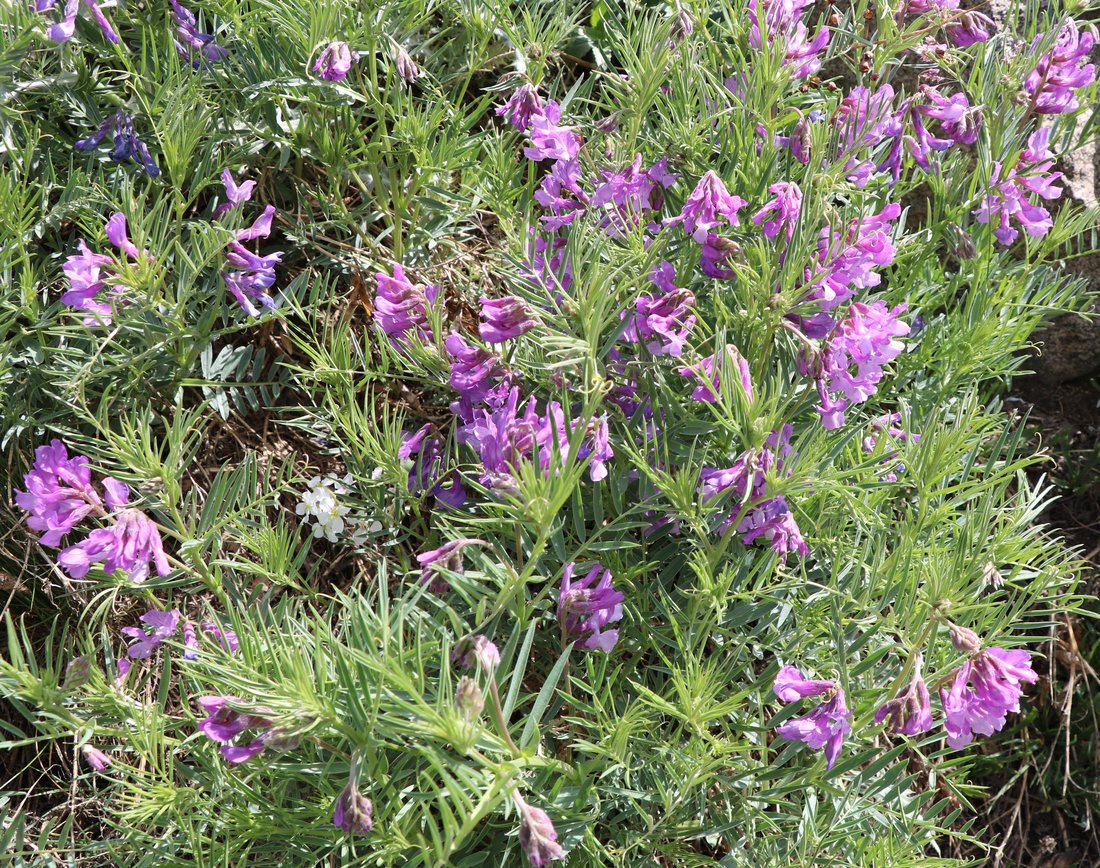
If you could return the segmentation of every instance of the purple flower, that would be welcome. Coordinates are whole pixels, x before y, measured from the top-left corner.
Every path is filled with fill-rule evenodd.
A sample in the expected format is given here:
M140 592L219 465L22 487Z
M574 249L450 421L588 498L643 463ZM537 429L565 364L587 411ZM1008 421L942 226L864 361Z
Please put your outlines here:
M782 231L788 243L793 237L796 223L800 215L804 195L796 183L780 182L769 187L769 192L775 194L774 198L764 205L752 218L753 224L762 225L763 235L773 241Z
M80 150L90 151L96 149L109 132L113 135L114 146L108 157L114 162L119 163L132 159L141 164L150 177L157 177L160 173L145 144L135 133L132 115L121 109L103 122L92 135L76 142L75 147Z
M485 544L479 539L463 538L448 542L439 548L418 554L416 558L422 570L420 582L427 585L431 591L438 593L449 591L451 586L437 571L441 569L460 574L464 572L462 549L471 544Z
M990 191L983 199L978 209L973 212L978 222L985 224L997 223L994 234L1002 245L1009 245L1019 236L1018 231L1009 224L1013 218L1029 236L1041 237L1053 228L1053 220L1047 209L1032 202L1029 197L1032 193L1047 201L1059 198L1064 190L1053 183L1063 176L1061 172L1049 172L1055 162L1049 148L1050 127L1036 130L1028 139L1028 147L1019 156L1014 166L1006 172L1001 162L995 162L993 174L990 180Z
M152 628L152 633L148 634L140 627L124 627L120 632L136 640L127 648L127 656L132 659L147 659L159 645L178 631L181 613L177 610L164 611L153 609L140 616L140 621Z
M714 171L708 171L701 179L685 203L681 214L665 221L666 225L682 223L685 232L700 244L708 243L708 233L725 225L738 226L738 210L747 204L744 200L729 193L719 176Z
M344 80L351 68L353 62L359 61L359 54L351 49L345 41L332 41L320 54L313 67L313 71L325 80L339 82Z
M589 438L580 450L578 457L582 460L590 457L589 472L589 478L594 482L598 482L607 477L608 473L606 462L614 457L614 451L610 444L608 424L606 414L593 420L589 423L588 430Z
M765 501L755 508L747 511L744 517L737 523L737 532L741 534L741 541L748 546L761 539L768 543L770 548L784 560L792 550L802 557L807 557L809 550L796 521L784 497L778 496Z
M429 496L433 496L452 506L460 506L466 501L466 494L455 473L448 474L445 478L440 479L443 442L438 437L428 437L433 425L428 423L412 434L404 434L397 456L400 461L408 463L409 469L408 485L410 493L415 496L426 492Z
M405 82L410 83L420 76L420 72L408 51L401 45L394 43L394 59L395 67L399 75Z
M349 782L336 800L333 817L333 824L343 832L351 834L367 834L373 829L372 810L371 800L361 794L353 781Z
M195 625L189 620L185 620L182 626L182 633L184 644L184 648L183 659L189 661L198 659L199 641Z
M449 384L461 395L459 401L452 405L452 411L465 422L471 421L473 408L489 399L495 392L499 391L500 379L505 372L501 359L490 351L471 346L457 333L451 333L444 342L451 361Z
M913 736L930 730L933 725L929 693L927 686L921 675L921 662L918 656L914 675L907 687L894 698L887 701L876 712L874 719L876 723L888 722L886 728L889 732Z
M513 296L506 296L496 299L481 296L481 316L482 322L479 326L479 332L482 338L491 343L499 343L522 335L534 328L537 322L530 307L520 298Z
M691 378L700 383L691 394L692 400L708 403L716 403L721 400L722 369L727 370L734 381L739 383L747 400L752 402L754 394L748 362L734 345L728 343L723 354L714 354L693 365L681 368L679 372L682 377Z
M202 628L204 632L211 634L214 638L223 648L231 653L236 653L239 648L239 641L235 632L220 626L212 621L207 620L202 622Z
M171 570L164 552L157 525L137 508L122 509L111 517L112 523L110 527L93 530L84 541L63 549L58 556L58 564L74 579L80 579L87 574L92 564L101 563L104 574L111 575L121 569L133 583L141 583L148 577L152 560L158 575L167 576Z
M987 41L994 23L991 18L979 12L972 10L968 10L954 16L945 24L945 32L949 41L955 46L964 48L979 43Z
M90 252L82 238L78 243L79 253L68 257L63 265L63 271L69 283L69 289L61 297L62 303L90 313L81 321L86 325L110 325L113 316L115 304L129 304L125 285L108 283L119 275L115 260L108 256ZM149 256L147 252L140 250L128 239L126 217L118 211L105 224L105 232L111 244L132 259Z
M779 671L774 688L780 699L786 702L809 696L826 696L824 700L807 715L789 720L777 727L777 733L787 739L802 741L813 750L824 748L828 769L832 768L842 748L844 737L851 732L851 712L847 709L844 692L835 681L814 681L805 679L800 671L794 667L786 666Z
M81 752L84 759L93 770L97 772L103 772L112 762L111 758L102 751L88 744L81 746Z
M889 310L881 300L870 304L852 303L846 316L831 332L820 354L812 358L804 353L799 360L803 372L814 375L821 400L817 408L825 428L832 430L844 425L845 410L849 405L862 403L874 394L883 375L883 366L892 361L904 350L904 344L895 339L909 333L909 326L897 318L908 307L903 304Z
M981 121L981 115L977 108L971 107L965 93L960 92L948 97L941 95L934 88L926 87L921 90L932 103L915 105L912 112L941 121L944 133L956 144L972 145L976 142Z
M1024 89L1030 96L1033 110L1041 115L1077 111L1079 104L1075 91L1092 84L1096 78L1094 64L1086 63L1097 40L1096 26L1089 24L1080 29L1078 21L1068 20L1062 26L1052 48L1042 56L1035 67L1024 80ZM1036 47L1043 38L1041 34L1034 39Z
M506 116L513 127L522 132L530 126L534 116L543 111L543 104L535 87L530 84L526 83L518 88L504 105L497 108L495 113L499 116Z
M281 261L283 253L278 252L264 256L252 253L240 242L269 236L276 207L268 205L251 227L237 231L226 255L226 270L221 273L227 288L244 310L253 317L260 316L260 311L253 303L257 301L269 309L276 308L276 302L267 291L276 281L275 265Z
M69 458L65 445L55 437L49 444L37 447L34 466L24 477L25 491L15 491L15 503L28 513L27 524L30 529L41 532L40 544L52 547L59 546L63 537L90 514L103 514L103 502L91 483L91 471L88 458L82 455Z
M666 355L677 357L682 354L686 342L696 322L694 314L695 296L689 290L676 287L673 282L676 276L674 268L667 260L654 265L649 278L659 291L643 294L636 299L633 314L624 311L619 315L628 322L622 333L623 340L644 344L648 352L655 357Z
M451 658L457 665L469 669L479 664L485 672L493 672L500 663L500 652L496 645L483 635L476 634L459 641L452 651Z
M222 172L221 177L226 193L226 201L218 206L213 215L215 219L219 219L231 210L251 200L256 183L254 180L247 180L238 185L230 169L226 168Z
M995 646L984 651L977 651L956 673L950 690L941 690L948 744L957 749L971 742L974 734L989 735L1004 728L1008 712L1020 712L1019 700L1023 690L1022 683L1036 683L1038 676L1031 667L1029 653L1021 649L1007 650Z
M820 28L813 40L809 40L807 26L800 20L804 7L809 4L804 0L750 0L748 12L752 25L750 33L750 45L759 51L766 44L779 46L784 52L784 66L795 66L794 74L798 77L806 77L820 70L821 62L818 56L828 44L830 31L825 27ZM760 28L762 12L764 27Z
M520 844L531 864L537 868L542 868L554 861L565 860L564 850L557 842L557 834L552 822L545 812L526 803L518 791L513 791L513 796L520 813L520 823L519 838Z
M47 30L47 36L52 42L62 43L68 41L74 35L76 19L81 3L86 6L106 39L113 44L118 44L120 40L117 34L95 0L67 0L61 21L50 26ZM39 13L51 10L56 4L56 0L36 0L32 8Z
M198 70L202 65L219 61L228 56L228 51L223 47L215 43L213 35L199 32L195 14L175 0L170 0L172 18L176 31L175 46L180 57Z
M676 181L677 176L668 171L667 158L663 158L648 170L642 171L642 156L639 152L630 166L621 172L602 171L603 180L597 183L589 203L589 208L602 210L605 215L600 224L611 237L620 237L636 228L644 216L661 208L664 203L664 191Z
M558 602L558 619L567 636L573 639L585 638L581 644L585 649L609 652L618 640L618 629L605 629L607 625L622 620L622 603L625 598L623 594L613 588L611 570L600 564L594 564L583 578L573 581L575 563L565 564Z
M237 764L247 761L262 752L270 737L271 721L264 716L236 710L230 706L246 704L239 697L210 695L198 697L197 702L209 714L197 727L206 737L220 744L220 751L225 761ZM256 739L246 745L230 745L231 741L250 728L264 730Z
M579 152L581 140L573 127L563 127L559 125L561 119L560 106L556 101L550 100L540 110L531 114L529 119L531 146L524 148L524 155L531 161L552 160L561 160L568 161L574 159Z
M408 280L401 265L395 263L392 277L381 272L376 273L377 289L375 300L375 319L394 347L407 342L411 333L415 333L423 343L432 342L433 335L427 316L428 305L437 303L439 287L414 284Z

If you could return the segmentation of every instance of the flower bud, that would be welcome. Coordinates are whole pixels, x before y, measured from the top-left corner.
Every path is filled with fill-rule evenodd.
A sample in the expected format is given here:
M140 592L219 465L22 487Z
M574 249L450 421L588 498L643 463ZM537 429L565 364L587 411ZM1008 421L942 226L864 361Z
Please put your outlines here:
M491 672L500 664L500 653L496 645L483 635L476 634L459 642L452 652L452 660L457 664L465 668L472 668L479 663L484 671Z
M463 676L459 681L456 691L456 705L460 713L466 720L471 722L477 718L483 710L485 702L483 694L477 683L467 676Z
M557 833L548 815L540 809L528 805L516 791L513 796L520 811L520 821L519 840L531 864L537 868L548 865L553 861L565 859L565 853L557 841Z
M983 580L986 585L992 588L998 588L1004 585L1004 578L996 568L993 562L987 562L983 568Z
M101 772L113 762L108 755L96 748L88 744L84 744L81 749L82 755L91 768L97 772Z
M64 680L61 687L63 691L74 690L86 684L89 679L91 671L91 658L89 654L72 659L66 667Z
M968 628L962 627L952 622L946 622L951 632L951 640L956 650L962 653L972 654L977 652L981 646L981 641L979 636L972 630Z
M401 78L410 83L412 82L419 76L420 72L414 61L405 48L395 43L396 49L394 59L397 71Z

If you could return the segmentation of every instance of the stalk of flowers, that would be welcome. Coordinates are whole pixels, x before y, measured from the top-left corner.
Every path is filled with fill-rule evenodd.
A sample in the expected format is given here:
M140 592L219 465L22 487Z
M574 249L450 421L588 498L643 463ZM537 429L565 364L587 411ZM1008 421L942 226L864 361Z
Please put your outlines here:
M84 578L93 563L101 563L105 574L110 575L121 569L134 583L140 583L149 575L151 561L160 576L169 575L170 569L156 524L140 510L128 506L129 487L108 476L101 481L104 492L102 498L92 484L89 462L85 455L70 459L63 443L55 438L49 445L37 448L34 467L24 477L25 491L16 491L16 503L28 513L28 528L45 532L40 541L54 548L87 517L94 517L108 523L107 527L93 529L85 540L65 548L58 555L59 566L74 579Z
M76 20L81 6L86 7L107 41L113 44L118 44L120 39L98 4L97 0L66 0L61 20L47 28L47 36L52 42L63 43L71 39L75 32ZM58 0L32 0L31 7L35 12L44 13L50 11L56 6Z
M268 291L276 281L275 266L282 260L283 252L277 252L263 256L250 252L241 242L269 237L276 208L268 204L250 227L236 230L227 252L222 277L227 288L240 305L250 316L257 317L261 314L254 302L258 302L268 309L273 309L278 305ZM230 173L222 172L228 200L234 207L250 200L254 187L247 182L237 186Z
M152 158L147 146L136 134L132 115L124 110L120 109L115 113L103 121L93 134L87 137L79 140L74 145L78 150L89 151L96 150L109 133L112 137L114 146L108 157L114 162L119 163L132 159L141 164L149 176L153 178L159 176L160 170Z
M1029 138L1027 147L1007 171L1002 163L995 162L988 192L973 213L979 223L996 225L994 233L1000 243L1006 245L1013 243L1020 234L1009 222L1013 219L1030 237L1041 237L1053 229L1053 220L1048 210L1032 201L1030 197L1034 195L1049 201L1059 198L1064 190L1055 184L1063 173L1050 171L1054 164L1053 154L1049 150L1050 127L1045 127L1035 131Z
M125 283L112 283L121 277L117 261L110 256L91 252L83 239L78 239L78 254L69 256L61 267L70 287L61 297L61 302L74 308L89 312L81 321L86 325L110 325L117 305L130 304ZM149 260L149 252L140 250L128 238L126 216L120 212L115 212L105 224L104 229L109 242L118 250L134 261Z
M177 52L182 59L196 69L224 59L228 56L228 50L216 43L212 34L203 33L199 31L196 17L192 11L175 0L170 0L171 15L176 34L174 42Z
M822 65L821 54L829 44L830 34L828 27L821 26L813 39L809 39L807 26L801 19L805 8L810 4L805 0L749 0L748 13L752 26L750 33L750 44L753 49L760 50L766 46L777 46L783 54L783 67L792 67L791 74L797 78L805 78L819 71Z
M227 763L238 764L251 760L262 752L273 739L273 722L267 709L237 710L248 707L248 702L233 696L207 695L198 697L196 701L208 716L198 724L198 730L209 739L219 745L219 751ZM248 743L231 744L236 738L249 730L261 731Z
M1024 79L1024 89L1030 98L1031 111L1041 114L1056 114L1076 111L1079 107L1076 91L1088 86L1096 80L1095 65L1087 62L1098 38L1095 24L1087 24L1082 27L1081 23L1071 19L1063 23L1052 47L1041 56L1033 70ZM1035 36L1034 46L1038 47L1044 39L1044 34Z
M876 724L886 723L886 728L889 732L914 736L932 729L933 723L929 692L922 675L923 658L918 654L915 662L913 674L908 684L898 695L884 703L876 712L874 719Z
M950 42L957 47L965 47L988 40L994 22L987 16L973 9L959 11L960 0L907 0L899 8L897 15L899 22L905 15L931 15L943 28Z
M851 711L847 708L844 690L833 680L807 680L800 670L792 666L783 666L777 675L773 688L777 698L786 703L791 703L803 698L818 696L825 697L810 713L787 721L776 728L778 734L789 740L803 742L813 750L824 749L827 770L832 768L843 746L844 738L851 733Z
M696 323L696 317L692 312L695 305L695 295L689 290L675 286L676 273L673 264L662 260L654 266L649 275L649 279L657 291L640 295L634 302L634 311L621 311L620 318L628 321L621 334L622 340L642 345L652 357L666 356L677 357L682 355L688 338Z
M739 226L738 211L748 203L739 197L730 194L719 176L712 170L704 174L685 202L680 214L664 221L665 226L682 225L684 232L702 247L701 268L705 275L720 279L729 279L734 274L721 266L734 249L729 241L713 230Z

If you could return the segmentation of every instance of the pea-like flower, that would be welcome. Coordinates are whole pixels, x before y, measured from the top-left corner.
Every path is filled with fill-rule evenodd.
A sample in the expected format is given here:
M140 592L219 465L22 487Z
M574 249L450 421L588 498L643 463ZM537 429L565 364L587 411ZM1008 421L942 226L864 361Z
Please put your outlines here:
M136 134L132 115L121 109L108 118L89 136L76 142L75 147L79 150L90 151L96 149L108 134L112 135L114 146L108 157L114 162L120 163L131 159L141 164L150 177L156 177L161 173L150 154L147 146Z
M208 64L222 60L228 56L228 50L216 43L212 34L203 33L199 31L196 17L192 11L175 0L170 0L171 14L176 33L175 46L180 57L196 69Z
M103 513L103 501L93 485L89 460L86 456L81 455L70 458L63 442L55 438L51 442L36 449L36 459L32 468L24 477L25 491L15 491L15 503L28 513L27 524L30 529L41 532L40 543L46 546L58 547L63 537L88 516Z
M494 112L499 116L505 116L514 128L522 132L528 129L534 116L543 111L543 103L535 87L528 83L519 86L505 104L497 108Z
M777 733L787 739L801 741L812 749L824 749L828 769L832 768L842 748L844 739L851 731L850 719L851 713L846 706L844 690L833 680L807 680L798 669L792 666L783 666L777 675L773 689L780 700L788 703L812 696L823 696L824 700L808 714L786 721L777 728Z
M479 332L482 338L491 343L498 343L521 336L536 326L537 321L530 307L520 298L513 296L505 296L497 299L481 297L481 322Z
M719 176L712 170L704 174L686 201L680 215L665 220L665 225L682 224L685 232L700 244L705 244L709 233L726 225L733 227L738 225L738 210L747 204L742 198L730 194Z
M587 649L609 652L617 642L619 634L618 628L607 629L607 625L622 620L622 603L625 598L623 593L612 588L612 572L601 564L594 564L583 578L573 581L576 563L565 564L558 601L558 619L566 635L573 639L583 639L581 646Z
M261 714L239 711L232 707L246 705L245 700L232 696L207 695L198 697L197 702L208 715L198 726L199 732L220 745L219 749L225 761L236 764L248 761L263 751L271 737L272 721ZM261 729L261 733L251 742L241 745L230 744L236 737L251 729Z
M47 36L53 42L64 43L74 36L76 19L81 5L86 7L99 27L104 37L113 44L118 44L120 40L118 35L102 11L97 0L66 0L62 20L47 28ZM49 11L55 7L57 0L35 0L33 7L34 11L41 12Z
M392 277L381 272L376 274L377 286L374 317L380 327L395 347L407 341L411 334L416 334L423 343L430 343L433 337L427 314L429 304L435 304L439 295L439 287L416 284L409 280L400 264L395 264Z
M138 619L153 630L148 635L142 627L123 627L121 632L135 640L127 649L127 656L132 659L147 659L161 643L175 634L179 629L181 614L177 609L166 611L151 609Z
M120 570L134 583L141 583L149 576L151 561L159 576L167 576L171 570L166 557L157 525L139 509L127 508L111 516L112 523L109 527L94 529L84 541L63 549L58 556L58 564L74 579L84 578L93 564L100 563L105 574L111 575Z
M501 658L498 647L483 634L475 634L456 643L451 654L451 659L455 664L467 669L472 669L475 665L480 665L482 669L489 673L493 672L500 663Z
M111 325L116 306L130 303L124 284L111 282L119 278L118 264L109 256L91 252L83 239L77 241L79 253L68 257L62 268L70 287L61 297L61 303L89 313L82 321L86 325ZM104 227L109 243L133 260L148 256L148 252L140 251L128 238L126 217L120 212L116 212L106 223Z
M481 540L466 538L449 541L439 548L416 555L422 571L421 584L427 585L431 591L440 593L450 590L450 585L437 570L441 569L460 574L464 572L464 564L461 551L467 546L474 544L484 544Z
M344 80L349 72L353 63L359 60L359 54L351 49L347 42L341 41L332 41L319 55L313 67L313 71L321 78L328 81L340 82Z
M546 812L527 803L517 791L513 791L513 797L520 814L520 823L519 838L520 844L531 864L537 868L542 868L554 861L564 860L565 856L564 850L557 842L557 834L552 822Z
M918 655L913 676L908 685L895 697L885 702L877 711L874 718L876 723L886 722L886 727L889 732L913 736L930 730L933 724L929 692L921 673L921 659Z
M354 781L350 781L338 797L334 808L333 821L334 826L348 834L366 834L372 831L373 824L371 800L360 793Z

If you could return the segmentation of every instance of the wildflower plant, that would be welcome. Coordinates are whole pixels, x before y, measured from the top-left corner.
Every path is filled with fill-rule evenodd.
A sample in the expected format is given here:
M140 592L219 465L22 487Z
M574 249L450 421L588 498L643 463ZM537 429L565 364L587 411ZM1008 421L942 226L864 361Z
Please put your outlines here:
M946 1L821 6L760 0L586 9L548 1L512 8L267 0L157 3L102 9L45 3L0 8L6 99L0 192L0 270L0 414L9 523L0 568L25 586L6 607L0 694L19 714L3 731L11 746L40 745L34 794L83 800L64 825L20 810L8 842L28 864L45 844L70 859L284 865L926 864L945 837L974 838L973 740L1010 758L1039 689L1040 638L1076 605L1073 554L1035 522L1049 496L1023 473L1040 460L995 400L1040 324L1089 300L1061 266L1097 214L1062 202L1056 162L1095 133L1091 24L1031 3L1000 23Z

